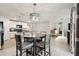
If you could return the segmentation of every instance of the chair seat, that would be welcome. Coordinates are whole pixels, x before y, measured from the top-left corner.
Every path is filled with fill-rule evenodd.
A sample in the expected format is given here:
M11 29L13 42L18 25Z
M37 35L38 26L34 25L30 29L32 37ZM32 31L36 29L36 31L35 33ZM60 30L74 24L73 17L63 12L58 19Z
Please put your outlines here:
M37 42L36 45L38 47L44 48L44 42Z
M37 42L41 42L42 40L39 38L37 38Z
M23 42L22 45L22 49L26 49L27 48L28 49L32 47L33 45L33 43L25 42Z

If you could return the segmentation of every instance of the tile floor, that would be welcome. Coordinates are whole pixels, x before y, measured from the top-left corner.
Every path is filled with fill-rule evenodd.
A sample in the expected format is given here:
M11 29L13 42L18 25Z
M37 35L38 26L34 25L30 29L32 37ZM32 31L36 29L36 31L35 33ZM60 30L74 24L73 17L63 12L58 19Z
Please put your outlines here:
M54 39L55 38L52 38L51 43L51 55L54 56L73 56L73 54L71 54L70 50L69 52L69 46L67 44L67 38L62 36L58 36L58 37Z
M69 53L69 48L67 44L66 37L60 36L56 37L58 38L52 38L51 41L51 56L73 56L73 53L72 55L70 51ZM0 56L15 56L16 55L15 44L15 40L13 39L10 40L5 42L5 45L3 50L0 50Z

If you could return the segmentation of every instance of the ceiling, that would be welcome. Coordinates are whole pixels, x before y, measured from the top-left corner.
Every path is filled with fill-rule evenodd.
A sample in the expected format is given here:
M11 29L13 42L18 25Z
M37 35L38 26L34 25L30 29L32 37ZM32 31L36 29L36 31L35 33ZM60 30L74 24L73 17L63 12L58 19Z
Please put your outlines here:
M64 14L62 12L68 13L65 11L68 11L69 12L71 7L73 6L73 3L37 3L36 7L35 9L32 3L0 3L0 16L3 16L9 18L17 18L19 16L23 16L27 19L29 19L29 14L35 11L39 13L40 13L40 17L44 19L43 20L48 18L43 18L46 17L49 16L47 17L53 17L53 18L58 16L56 15L60 15L60 13ZM51 15L52 15L53 16L51 16Z

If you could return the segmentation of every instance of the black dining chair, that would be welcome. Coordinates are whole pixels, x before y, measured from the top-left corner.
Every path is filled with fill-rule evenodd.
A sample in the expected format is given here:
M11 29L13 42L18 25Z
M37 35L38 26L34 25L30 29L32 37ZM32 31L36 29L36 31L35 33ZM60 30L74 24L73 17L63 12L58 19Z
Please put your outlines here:
M49 40L48 43L47 45L46 39L48 38L46 38L46 34L44 34L44 35L40 37L40 41L37 41L36 46L36 51L37 49L36 53L39 57L40 56L39 54L40 52L42 56L42 54L45 56L49 55L50 57L50 37L48 40ZM46 44L47 46L48 45L48 49L49 51L47 51L47 49ZM44 51L44 55L43 53Z
M45 54L46 46L45 48L46 42L46 33L45 35L40 37L40 41L37 41L36 44L36 51L37 49L36 54L39 55L38 53L41 52L41 55L44 50L44 57L46 53Z
M22 54L26 52L26 54L27 56L29 51L28 51L29 49L31 53L31 48L33 47L33 43L31 42L32 43L25 41L26 42L23 41L22 43L21 35L15 35L16 45L16 56L18 56L18 52L20 56L24 55Z

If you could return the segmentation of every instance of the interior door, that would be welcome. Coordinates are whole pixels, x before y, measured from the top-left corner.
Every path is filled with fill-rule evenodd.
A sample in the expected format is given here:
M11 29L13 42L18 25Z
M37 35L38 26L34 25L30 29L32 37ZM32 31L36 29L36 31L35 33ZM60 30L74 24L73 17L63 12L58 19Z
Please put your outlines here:
M4 44L4 37L3 26L3 22L0 22L0 48L2 48Z
M71 52L74 53L75 52L74 47L75 49L75 16L76 18L75 13L76 15L75 11L75 7L73 6L71 9L71 14L70 25L71 29L70 27L70 42Z
M1 43L1 35L2 27L2 23L0 21L0 45Z

